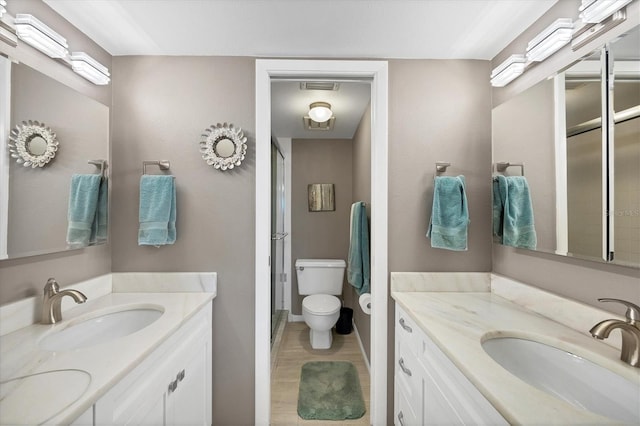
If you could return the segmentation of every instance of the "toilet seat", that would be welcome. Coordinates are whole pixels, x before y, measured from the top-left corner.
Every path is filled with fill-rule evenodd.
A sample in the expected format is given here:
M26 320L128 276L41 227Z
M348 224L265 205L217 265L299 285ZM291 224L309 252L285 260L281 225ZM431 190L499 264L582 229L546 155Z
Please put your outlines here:
M341 309L341 302L336 296L324 294L316 294L307 296L303 299L302 306L309 313L315 315L332 315Z

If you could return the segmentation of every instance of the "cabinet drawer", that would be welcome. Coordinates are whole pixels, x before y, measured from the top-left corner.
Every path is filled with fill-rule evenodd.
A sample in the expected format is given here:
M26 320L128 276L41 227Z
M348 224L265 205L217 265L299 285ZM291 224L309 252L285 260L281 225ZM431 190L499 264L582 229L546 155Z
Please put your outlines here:
M419 338L420 332L413 320L408 316L404 310L396 305L396 317L395 328L396 336L395 338L398 345L396 349L409 351L414 354L418 354L418 347L417 343L420 339Z
M396 390L396 409L394 417L394 424L397 426L413 426L420 425L421 423L415 410L415 405L410 402L407 397L402 390Z

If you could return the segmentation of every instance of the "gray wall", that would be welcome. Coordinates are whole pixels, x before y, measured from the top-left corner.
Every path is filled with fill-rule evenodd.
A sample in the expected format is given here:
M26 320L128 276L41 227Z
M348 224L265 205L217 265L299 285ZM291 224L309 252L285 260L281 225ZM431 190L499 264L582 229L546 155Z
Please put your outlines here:
M596 299L600 297L609 297L625 299L640 304L640 270L524 250L493 245L493 271L572 299L622 314L625 310L612 304L599 304ZM522 76L504 88L496 88L491 91L494 107L512 98L524 90L555 72L565 67L602 44L601 39L593 42L576 52L572 52L569 45L542 63L530 69ZM576 19L580 2L576 0L565 0L559 2L534 24L527 29L491 61L494 68L511 54L525 52L528 41L557 18L568 17ZM628 30L638 22L640 3L635 2L628 6L628 20L611 30L605 36L612 37Z
M111 258L109 245L69 251L55 254L0 261L0 305L41 293L47 278L52 276L56 277L62 286L111 272ZM19 61L45 74L107 106L111 107L111 86L96 86L71 71L70 67L48 57L24 43L20 43L16 49L0 42L0 53ZM24 13L33 14L66 38L73 51L84 51L111 69L111 56L86 36L57 14L40 0L9 1L7 7L9 14Z
M365 111L356 131L353 138L352 176L353 182L353 202L360 201L365 201L367 208L367 214L370 225L371 221L371 110L370 103ZM360 307L358 300L359 296L355 288L349 285L344 288L343 294L345 301L345 305L351 307L354 311L354 322L357 329L367 357L370 361L370 316L364 313Z
M491 94L488 82L490 67L489 61L461 60L391 60L389 66L389 271L491 271ZM425 236L430 216L433 191L433 177L436 161L448 161L452 163L446 175L464 174L466 178L470 220L468 252L455 252L430 248L430 242ZM388 424L393 424L393 417L394 303L389 303L388 338Z
M113 197L112 202L113 272L151 271L155 272L218 271L218 296L213 302L213 423L222 425L254 423L254 345L255 131L254 59L248 58L205 57L135 57L114 57L113 66ZM174 245L157 248L137 246L139 180L142 172L142 160L170 160L177 187L177 240ZM225 121L243 129L248 139L248 156L241 167L223 173L207 165L199 152L200 136L207 126ZM147 167L148 173L160 173L156 167Z
M297 277L295 273L295 260L303 258L331 258L347 260L349 244L349 217L352 200L352 141L348 139L292 139L292 165L291 177L292 185L291 216L292 266L292 314L302 315L301 305L303 297L299 295L297 287ZM307 185L313 183L333 183L335 188L335 211L309 212L308 207ZM345 273L344 288L348 285Z

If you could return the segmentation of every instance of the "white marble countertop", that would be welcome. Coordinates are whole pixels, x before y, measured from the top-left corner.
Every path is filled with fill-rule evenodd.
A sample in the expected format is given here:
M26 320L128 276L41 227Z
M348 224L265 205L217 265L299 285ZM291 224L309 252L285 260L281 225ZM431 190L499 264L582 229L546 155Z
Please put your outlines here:
M616 422L593 413L579 409L525 383L497 364L482 348L481 343L489 337L518 337L530 339L566 350L607 368L636 383L640 383L640 370L627 365L619 360L620 350L591 338L585 331L579 331L535 312L483 288L486 280L478 286L466 286L458 292L450 288L446 290L425 291L424 286L406 285L392 285L392 297L494 406L509 423L516 424L603 424ZM570 318L571 312L564 311L565 316ZM599 319L615 317L610 314ZM589 323L584 325L588 328L594 323Z
M52 325L34 324L23 327L0 337L0 382L5 383L1 397L0 424L69 424L88 409L113 386L131 371L186 321L216 296L215 273L213 279L213 288L199 290L163 287L161 282L156 293L152 284L142 287L129 286L129 291L134 290L139 292L109 292L63 312L63 321ZM160 309L164 312L157 320L135 333L91 346L65 351L52 352L41 349L38 344L41 339L87 317L102 313L141 307ZM55 374L37 374L56 370ZM126 282L126 277L122 277L117 281ZM116 278L111 289L116 290ZM12 379L25 377L19 380Z

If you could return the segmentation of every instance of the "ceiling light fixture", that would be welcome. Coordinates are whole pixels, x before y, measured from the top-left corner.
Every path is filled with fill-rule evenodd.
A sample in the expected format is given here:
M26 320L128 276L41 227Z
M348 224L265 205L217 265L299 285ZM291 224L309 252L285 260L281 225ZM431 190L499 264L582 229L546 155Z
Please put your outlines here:
M512 55L492 71L491 76L491 85L494 87L502 87L508 84L523 73L526 67L526 63L527 61L524 55L518 54Z
M108 85L110 81L109 75L110 76L108 69L90 56L84 52L73 52L70 57L70 59L73 71L97 85Z
M599 23L615 13L631 2L633 0L582 0L581 6L579 8L579 16L582 21L586 23Z
M53 58L66 58L68 45L66 39L47 26L32 15L28 14L17 14L14 21L18 38L24 41L33 47Z
M528 43L526 54L527 60L533 62L539 62L544 60L556 52L561 48L571 41L573 30L573 21L569 18L560 18L555 21Z
M316 122L321 123L325 122L331 118L333 114L330 103L324 102L315 102L310 104L310 108L308 114L311 119Z

